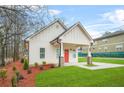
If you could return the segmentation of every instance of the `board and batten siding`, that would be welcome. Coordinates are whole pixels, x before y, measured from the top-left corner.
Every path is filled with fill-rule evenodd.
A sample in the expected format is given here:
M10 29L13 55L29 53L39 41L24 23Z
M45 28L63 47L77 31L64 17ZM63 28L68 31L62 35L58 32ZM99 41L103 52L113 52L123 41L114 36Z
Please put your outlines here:
M62 36L62 42L65 43L79 44L85 45L89 45L90 43L90 41L84 31L82 31L82 29L78 26L75 27L66 33L64 33L66 34Z
M56 47L55 47L52 45L50 43L51 40L55 39L55 37L56 37L60 34L66 30L57 22L47 28L43 31L42 31L38 34L29 40L29 62L30 64L34 64L35 62L39 62L37 63L42 64L42 61L46 61L48 63L57 63L58 61L57 57L56 56ZM40 48L45 48L45 58L40 58Z

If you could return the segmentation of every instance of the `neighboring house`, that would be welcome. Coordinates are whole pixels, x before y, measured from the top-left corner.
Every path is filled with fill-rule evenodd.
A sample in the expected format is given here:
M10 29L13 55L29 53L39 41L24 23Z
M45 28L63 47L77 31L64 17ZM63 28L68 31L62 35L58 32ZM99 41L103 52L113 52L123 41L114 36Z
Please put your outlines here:
M81 24L82 23L78 22L69 28L67 28L61 20L54 20L56 21L52 22L43 28L39 31L33 34L26 39L28 49L29 53L29 62L30 64L34 64L35 62L42 63L42 61L46 61L48 63L52 63L62 65L69 62L71 63L76 62L78 62L78 51L80 47L82 47L86 46L90 48L91 43L93 43L93 41L91 37L85 29ZM90 50L89 53L90 55Z
M105 34L107 35L104 35L101 37L94 39L94 44L92 48L93 48L92 51L96 53L97 52L124 52L124 31L116 31L116 32Z

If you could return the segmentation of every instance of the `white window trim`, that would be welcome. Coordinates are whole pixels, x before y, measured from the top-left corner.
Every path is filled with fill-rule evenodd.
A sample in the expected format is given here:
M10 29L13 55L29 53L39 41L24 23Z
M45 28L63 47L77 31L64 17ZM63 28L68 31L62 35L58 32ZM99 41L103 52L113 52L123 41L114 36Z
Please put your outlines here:
M116 48L123 48L123 45L116 45Z

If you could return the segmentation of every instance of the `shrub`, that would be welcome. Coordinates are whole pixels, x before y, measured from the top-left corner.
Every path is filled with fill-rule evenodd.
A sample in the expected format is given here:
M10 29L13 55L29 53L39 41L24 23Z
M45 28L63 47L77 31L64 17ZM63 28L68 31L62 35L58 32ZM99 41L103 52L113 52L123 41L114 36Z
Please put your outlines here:
M22 58L21 61L21 63L24 63L24 58Z
M18 83L19 81L20 71L19 73L18 69L15 73L16 73L17 81Z
M25 59L23 67L24 70L28 70L29 66L29 63L27 59Z
M40 66L40 70L43 70L44 69L43 66Z
M14 75L11 80L12 87L16 87L17 85L17 77Z
M27 71L27 74L31 74L32 72L31 68L30 70L29 68Z
M36 61L34 65L36 66L34 67L38 67L38 63Z
M14 70L12 71L16 71L16 66L14 65L12 69Z
M52 63L51 68L55 68L55 65L53 64Z
M42 64L45 65L46 63L46 61L43 61Z
M24 78L24 76L20 74L19 76L19 80L25 79Z
M1 69L0 72L0 79L1 77L3 81L7 76L7 70L5 69Z
M16 76L19 76L20 73L17 69L15 73L16 73Z

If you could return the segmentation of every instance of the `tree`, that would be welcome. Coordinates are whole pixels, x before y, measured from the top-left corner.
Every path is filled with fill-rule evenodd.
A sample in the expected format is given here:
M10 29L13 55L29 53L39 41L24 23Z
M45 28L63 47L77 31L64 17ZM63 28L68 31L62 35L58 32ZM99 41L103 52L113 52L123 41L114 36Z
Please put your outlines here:
M12 6L0 6L0 55L1 53L0 58L2 62L2 66L6 65L5 64L5 61L9 58L13 58L14 60L14 61L20 58L20 53L24 52L23 51L23 40L25 36L29 35L29 33L33 32L42 27L46 24L47 21L50 21L49 14L47 8L47 6L19 6L21 5L16 6L10 5Z

